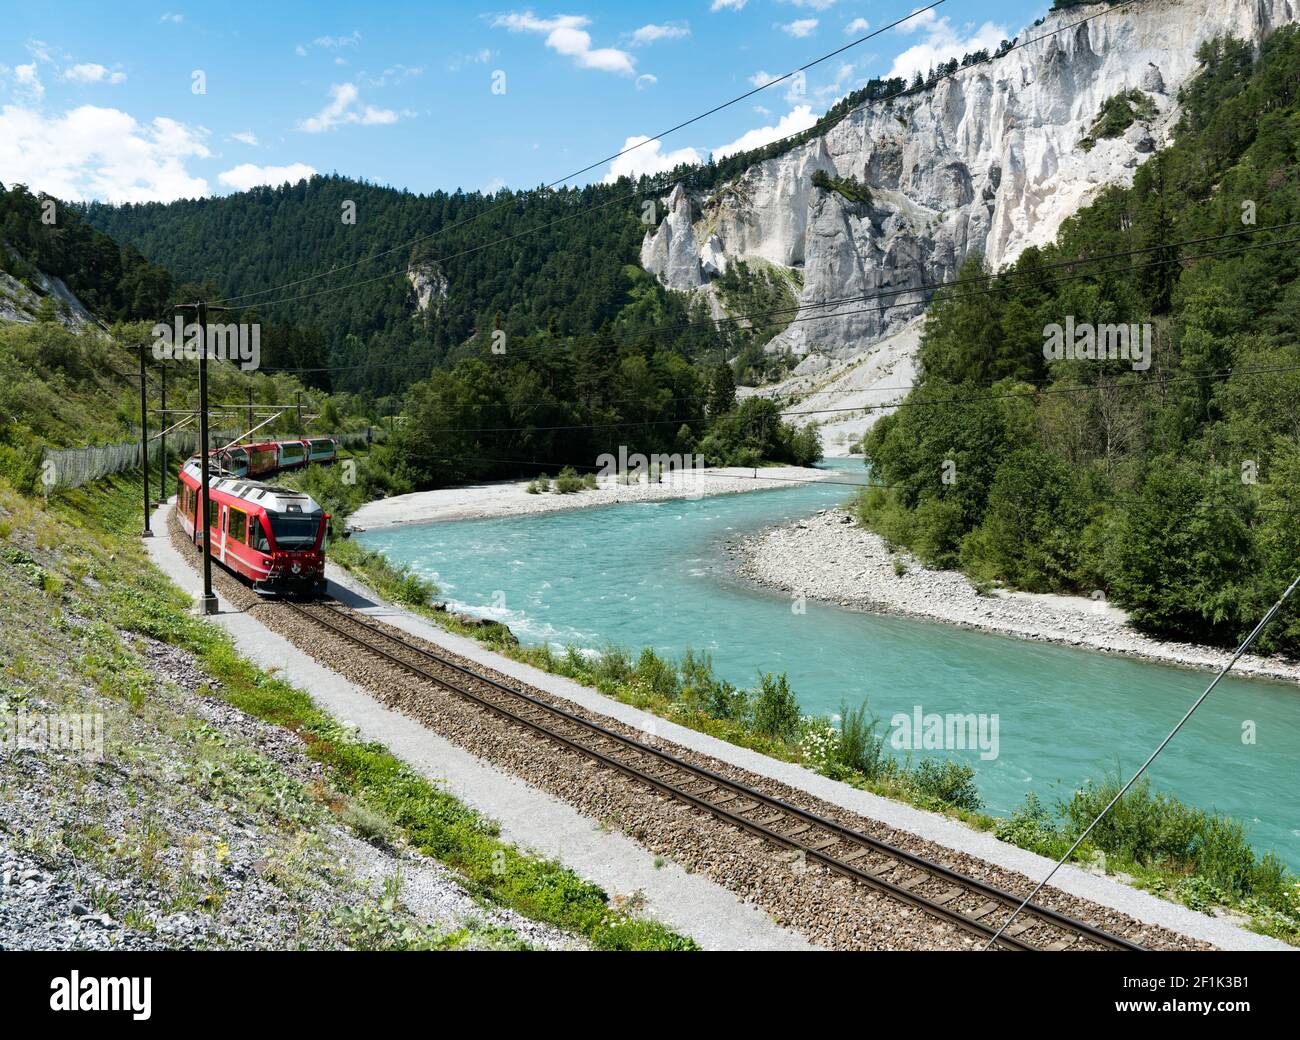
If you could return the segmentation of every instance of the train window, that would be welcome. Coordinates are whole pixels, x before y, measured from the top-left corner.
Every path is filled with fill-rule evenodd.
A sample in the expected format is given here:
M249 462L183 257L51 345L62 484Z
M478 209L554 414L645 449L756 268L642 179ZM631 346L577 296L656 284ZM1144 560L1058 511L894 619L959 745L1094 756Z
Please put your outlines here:
M208 523L209 527L219 529L220 504L209 497L208 506Z
M282 549L299 549L313 547L320 530L320 518L310 516L281 514L268 511L266 515L270 523L277 546Z
M260 551L269 553L271 550L261 519L255 516L250 519L250 544L256 549Z
M247 541L247 516L243 511L231 508L228 512L228 532L230 537L242 543Z

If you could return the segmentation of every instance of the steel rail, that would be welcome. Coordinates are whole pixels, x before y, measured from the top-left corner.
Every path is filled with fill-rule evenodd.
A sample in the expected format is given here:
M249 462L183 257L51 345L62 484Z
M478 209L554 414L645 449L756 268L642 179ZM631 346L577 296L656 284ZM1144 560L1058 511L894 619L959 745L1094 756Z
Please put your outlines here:
M354 614L321 601L311 604L372 634L524 703L551 718L557 718L635 753L656 759L675 771L693 776L680 786L556 731L538 718L531 718L403 659L295 603L285 601L292 610L407 671L447 689L499 715L674 798L717 817L738 828L795 851L833 871L966 930L991 938L999 928L982 920L991 910L974 917L883 878L901 864L965 889L970 895L983 897L1010 911L1021 904L1020 897L772 796L588 720L424 648L415 646ZM799 834L815 826L842 841L885 856L889 862L876 870L867 870L807 842L772 829L773 820L759 822L732 811L706 797L716 787L731 793L727 801L743 798L756 802L748 811L762 806L806 825ZM1142 946L1045 907L1031 903L1023 931L1037 924L1053 927L1113 950L1141 950ZM998 939L999 945L1016 950L1041 949L1008 933ZM703 793L684 789L703 780L712 786ZM922 878L910 878L907 883L914 888Z

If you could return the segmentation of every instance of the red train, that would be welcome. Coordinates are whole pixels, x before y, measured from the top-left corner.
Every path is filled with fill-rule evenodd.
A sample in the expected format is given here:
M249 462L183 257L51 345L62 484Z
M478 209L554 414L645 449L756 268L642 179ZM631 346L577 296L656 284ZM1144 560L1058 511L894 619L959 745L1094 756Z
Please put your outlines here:
M329 515L307 494L227 474L209 472L209 525L212 558L251 582L255 591L266 595L315 592L324 585ZM191 458L181 470L177 509L183 529L197 544L202 539L202 528L195 523L200 498L201 476L199 458Z
M329 464L337 459L337 440L327 437L318 437L298 440L272 441L246 445L236 445L213 454L224 473L240 477L264 477L280 471L296 469L309 464Z

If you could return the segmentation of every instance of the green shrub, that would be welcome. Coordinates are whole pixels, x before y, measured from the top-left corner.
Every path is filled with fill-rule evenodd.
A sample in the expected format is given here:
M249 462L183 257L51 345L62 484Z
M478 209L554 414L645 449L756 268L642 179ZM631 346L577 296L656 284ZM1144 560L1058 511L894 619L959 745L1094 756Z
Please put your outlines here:
M888 756L884 753L884 739L876 733L878 719L868 716L868 704L865 699L856 709L850 710L846 701L842 702L840 714L841 719L834 751L834 758L842 767L859 772L869 780L877 779Z
M770 672L760 676L760 685L753 702L753 727L759 734L785 740L793 740L798 733L800 718L798 703L784 672L775 678Z
M975 783L975 771L970 765L952 760L923 759L911 772L911 781L917 792L958 808L973 812L979 810L983 804Z
M565 466L561 471L555 482L554 489L557 494L568 494L582 491L585 485L583 480L572 467Z

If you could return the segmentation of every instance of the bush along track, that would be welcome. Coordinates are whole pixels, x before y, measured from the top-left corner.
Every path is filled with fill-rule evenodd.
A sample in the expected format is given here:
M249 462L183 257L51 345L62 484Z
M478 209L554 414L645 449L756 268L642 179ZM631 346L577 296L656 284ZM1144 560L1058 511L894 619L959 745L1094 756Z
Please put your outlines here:
M482 905L481 917L515 920L522 936L533 922L544 922L547 945L563 944L565 932L598 949L692 949L693 942L654 922L614 908L605 892L558 864L526 855L499 839L496 827L410 769L380 745L366 743L313 704L307 693L241 659L226 633L189 613L189 601L146 561L138 540L139 481L120 479L67 493L44 506L0 484L0 581L39 603L24 615L77 628L75 664L81 683L94 686L125 713L160 713L156 726L183 729L191 723L166 718L156 680L140 664L136 643L191 661L213 702L259 728L254 747L200 757L197 791L208 801L224 796L255 800L277 807L271 819L285 830L284 814L302 814L299 843L309 850L320 843L319 831L347 829L364 839L428 856L453 870L461 886ZM397 879L374 899L351 894L326 910L327 923L308 922L292 934L267 937L265 944L379 948L442 948L531 945L498 926L433 932L401 912ZM40 668L57 668L67 640L39 661L15 645L2 673L4 710L20 710L44 678ZM95 843L106 845L105 870L131 870L113 858L176 859L180 839L144 822L143 833L116 843L95 830ZM278 733L303 764L301 778L282 779L256 750ZM126 749L115 747L105 762L82 768L134 772L136 764L120 760ZM200 915L221 904L201 890L191 900ZM158 788L128 793L148 810ZM22 838L22 828L5 824L0 839ZM28 637L35 621L5 626ZM151 736L137 739L142 756L152 755ZM248 772L275 777L262 785L249 784ZM143 910L138 915L145 944L149 933ZM47 875L59 866L46 849ZM210 855L217 862L223 855L214 841ZM315 862L300 850L295 861Z

